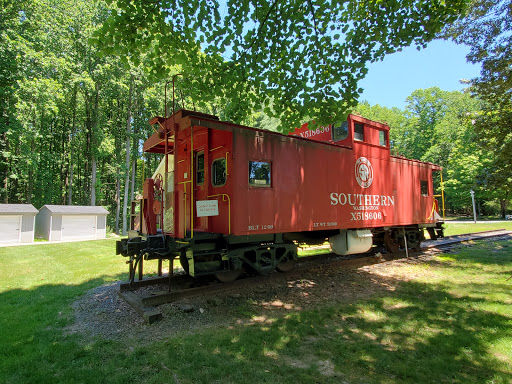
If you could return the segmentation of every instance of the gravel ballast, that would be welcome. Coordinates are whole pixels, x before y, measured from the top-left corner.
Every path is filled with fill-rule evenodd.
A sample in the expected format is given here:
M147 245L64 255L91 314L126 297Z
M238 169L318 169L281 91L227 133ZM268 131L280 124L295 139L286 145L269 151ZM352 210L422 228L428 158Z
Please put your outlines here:
M306 271L298 278L289 278L284 274L263 284L247 286L214 294L185 299L156 307L162 312L163 319L148 326L131 306L118 296L120 282L98 287L88 292L73 304L75 322L67 328L69 333L81 334L85 339L115 339L142 344L196 332L206 328L219 327L223 328L243 324L251 324L259 322L269 322L290 312L315 309L320 306L326 306L349 302L396 289L397 283L405 277L394 277L392 273L382 273L383 269L391 270L403 263L413 263L429 261L431 257L422 257L383 263L357 268L330 267L326 265ZM154 291L165 290L166 286L146 288Z

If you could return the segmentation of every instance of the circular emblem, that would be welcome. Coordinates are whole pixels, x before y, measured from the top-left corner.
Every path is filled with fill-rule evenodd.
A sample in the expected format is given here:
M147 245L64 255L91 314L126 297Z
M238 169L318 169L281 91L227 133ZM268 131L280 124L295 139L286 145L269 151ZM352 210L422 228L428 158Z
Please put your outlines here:
M355 176L357 181L360 186L364 188L368 188L372 184L373 178L373 168L369 160L364 157L360 157L355 164Z

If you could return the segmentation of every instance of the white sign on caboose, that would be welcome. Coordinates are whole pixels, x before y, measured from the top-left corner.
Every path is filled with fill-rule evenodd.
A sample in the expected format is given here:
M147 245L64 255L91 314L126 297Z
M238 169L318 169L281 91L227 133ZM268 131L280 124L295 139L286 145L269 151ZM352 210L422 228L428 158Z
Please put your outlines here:
M219 215L218 202L218 200L203 200L199 201L196 201L197 217L202 217L215 216Z

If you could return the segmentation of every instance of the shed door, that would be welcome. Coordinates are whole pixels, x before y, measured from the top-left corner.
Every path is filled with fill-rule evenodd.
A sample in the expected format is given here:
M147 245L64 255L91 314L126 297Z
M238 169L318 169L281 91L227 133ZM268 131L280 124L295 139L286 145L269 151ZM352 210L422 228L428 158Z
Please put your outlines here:
M20 243L21 227L21 215L11 215L2 216L0 218L0 243Z
M66 215L62 217L62 240L88 240L95 239L96 231L96 216L92 215Z

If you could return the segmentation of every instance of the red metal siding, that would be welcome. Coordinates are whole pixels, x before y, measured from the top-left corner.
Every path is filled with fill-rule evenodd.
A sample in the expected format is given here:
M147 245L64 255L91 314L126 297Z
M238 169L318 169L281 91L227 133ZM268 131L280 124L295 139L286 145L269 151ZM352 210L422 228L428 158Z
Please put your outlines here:
M420 193L420 179L431 180L432 169L425 163L392 160L388 149L355 142L353 150L319 143L255 131L244 131L239 129L234 135L235 148L234 171L234 225L231 232L236 235L276 232L288 232L340 228L360 228L427 223L433 202L433 196L422 197ZM250 160L269 161L272 165L272 188L252 187L248 185L248 164ZM373 170L372 184L365 188L358 184L356 177L356 161L362 157L366 158Z
M174 236L184 238L191 229L190 217L194 212L194 231L241 235L311 231L327 229L350 229L433 223L432 212L433 200L432 171L441 169L432 164L390 156L389 147L379 145L379 132L384 131L387 137L389 127L355 116L349 115L349 136L342 145L277 134L204 118L181 117L178 113L173 120L176 138L174 210L175 217ZM249 185L249 161L263 161L271 164L271 187ZM212 186L212 163L217 159L227 159L227 178L224 186ZM196 202L218 199L218 215L197 218ZM192 165L191 140L193 144L194 156L204 152L204 184L197 184L196 164ZM352 133L355 121L364 125L365 142L354 141ZM161 142L155 136L150 139L152 151L161 151ZM421 180L428 181L429 196L421 196Z

